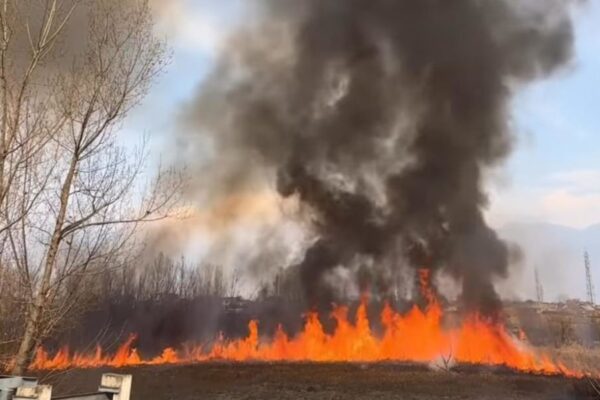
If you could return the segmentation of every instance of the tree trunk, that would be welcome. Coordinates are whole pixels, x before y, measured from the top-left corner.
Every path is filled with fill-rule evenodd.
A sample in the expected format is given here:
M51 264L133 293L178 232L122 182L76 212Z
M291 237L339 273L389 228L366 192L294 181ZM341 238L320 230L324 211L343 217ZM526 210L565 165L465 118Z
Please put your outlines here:
M61 189L60 206L50 244L48 249L44 266L42 281L38 292L29 308L25 327L18 351L12 371L13 375L22 375L32 358L34 350L36 332L40 327L41 318L46 304L51 285L51 280L59 247L62 239L62 230L65 220L69 199L69 194L75 177L78 160L77 154L74 154L67 174L64 181Z

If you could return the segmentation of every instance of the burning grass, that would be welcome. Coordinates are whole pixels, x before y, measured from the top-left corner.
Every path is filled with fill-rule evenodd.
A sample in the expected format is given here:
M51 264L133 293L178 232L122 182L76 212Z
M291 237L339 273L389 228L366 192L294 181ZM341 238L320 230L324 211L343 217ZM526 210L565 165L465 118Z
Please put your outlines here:
M363 300L353 320L349 316L349 309L344 306L337 306L331 314L337 325L332 333L327 333L320 322L318 314L313 312L307 314L304 327L299 334L291 337L280 327L272 338L261 339L258 321L250 321L248 327L249 333L244 339L228 340L221 336L210 345L185 346L181 349L165 348L160 356L152 358L142 358L135 348L135 335L131 336L114 354L106 354L99 346L92 354L73 352L65 347L52 356L42 348L38 349L34 360L30 366L31 370L43 370L108 366L117 367L170 364L187 364L220 360L239 362L257 361L276 362L317 362L321 363L342 362L372 363L377 362L414 362L428 364L437 368L448 369L456 363L501 366L524 372L549 375L559 374L576 377L581 377L594 371L593 364L572 364L573 359L565 356L554 358L547 352L537 351L518 338L508 332L504 325L474 314L465 319L456 327L443 327L443 311L439 303L428 288L428 277L425 273L421 277L423 295L429 301L424 310L415 305L407 314L401 314L387 304L380 313L380 320L383 330L381 334L373 333L367 311L367 301Z

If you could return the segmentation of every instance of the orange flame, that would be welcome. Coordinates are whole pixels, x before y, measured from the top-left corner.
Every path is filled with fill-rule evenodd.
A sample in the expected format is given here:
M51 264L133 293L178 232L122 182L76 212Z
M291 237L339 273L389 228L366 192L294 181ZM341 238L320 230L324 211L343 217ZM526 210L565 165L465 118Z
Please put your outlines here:
M38 349L30 368L34 370L41 370L109 366L116 367L145 365L191 363L215 360L244 361L265 361L364 362L393 361L430 362L441 359L464 363L505 366L521 371L543 374L561 374L578 377L584 376L583 372L573 371L543 355L538 354L521 341L510 334L502 324L489 322L477 315L472 315L455 328L443 328L442 323L442 310L432 291L428 289L428 275L421 272L420 277L423 295L430 302L424 311L415 305L405 316L395 311L387 304L379 315L384 330L380 336L371 331L365 300L361 302L353 322L348 316L348 308L344 306L335 307L332 316L336 323L335 331L329 335L323 328L316 312L307 313L303 330L292 338L279 326L274 336L268 341L260 341L258 322L250 320L248 337L237 340L225 340L222 335L208 348L197 346L181 350L166 348L161 355L151 359L141 359L133 345L137 336L133 335L112 355L105 355L99 346L92 354L71 353L68 348L61 349L52 357L42 348Z

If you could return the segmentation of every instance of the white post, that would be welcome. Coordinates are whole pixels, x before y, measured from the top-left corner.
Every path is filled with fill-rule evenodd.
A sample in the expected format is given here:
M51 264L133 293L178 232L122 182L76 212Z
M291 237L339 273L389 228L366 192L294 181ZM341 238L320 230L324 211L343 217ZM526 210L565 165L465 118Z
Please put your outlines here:
M132 375L123 375L111 373L106 373L102 375L101 382L99 389L100 392L109 393L113 393L114 395L113 400L129 400L131 391L132 379Z
M51 400L52 387L49 385L36 385L38 386L26 387L21 386L17 388L16 393L13 397L13 400Z

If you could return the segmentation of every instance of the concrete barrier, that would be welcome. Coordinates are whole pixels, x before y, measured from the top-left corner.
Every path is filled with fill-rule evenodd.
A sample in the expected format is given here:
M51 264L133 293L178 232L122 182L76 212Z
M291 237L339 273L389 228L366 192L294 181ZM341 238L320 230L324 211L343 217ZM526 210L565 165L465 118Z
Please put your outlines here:
M52 387L48 385L38 385L31 387L21 387L17 388L16 393L13 397L13 400L51 400Z
M102 375L99 391L105 393L110 393L114 394L112 400L129 400L131 391L132 381L132 375L125 375L109 373L106 373Z
M102 376L99 388L97 392L84 394L61 396L52 396L52 387L48 385L37 385L37 380L34 378L10 377L0 377L0 400L130 400L132 381L132 376L110 373L105 373Z
M11 400L17 388L22 386L25 387L32 387L37 385L37 378L31 377L10 376L0 375L0 400Z

